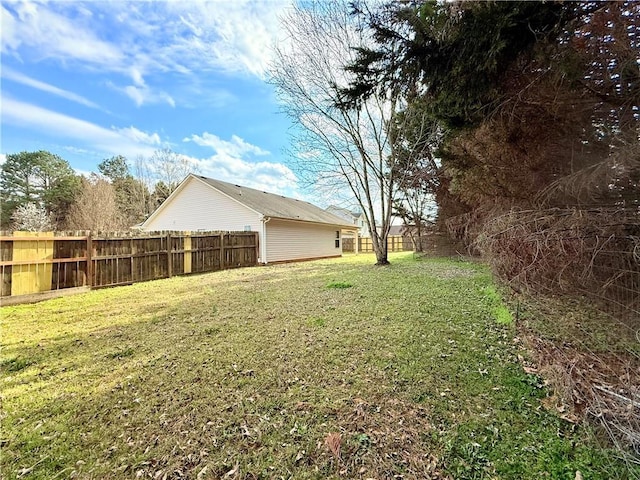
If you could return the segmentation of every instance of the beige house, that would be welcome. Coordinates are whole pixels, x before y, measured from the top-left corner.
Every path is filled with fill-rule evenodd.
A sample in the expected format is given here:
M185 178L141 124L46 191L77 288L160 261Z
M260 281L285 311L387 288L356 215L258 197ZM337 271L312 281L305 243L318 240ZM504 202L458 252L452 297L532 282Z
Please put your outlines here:
M142 225L142 229L148 231L168 230L187 231L257 231L259 235L259 262L264 264L271 263L342 256L342 232L354 230L354 226L343 219L307 202L204 177L190 174Z

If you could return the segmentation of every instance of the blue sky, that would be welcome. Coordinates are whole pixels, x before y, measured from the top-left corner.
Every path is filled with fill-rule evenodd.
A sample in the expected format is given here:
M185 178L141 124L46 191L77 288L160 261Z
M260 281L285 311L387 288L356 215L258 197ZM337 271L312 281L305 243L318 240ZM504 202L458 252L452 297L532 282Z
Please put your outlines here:
M203 175L291 196L305 196L294 173L288 166L286 152L290 122L279 110L274 90L265 80L273 43L283 41L278 18L289 6L289 2L277 0L159 1L101 1L3 1L0 6L2 33L1 95L1 154L44 149L60 155L79 172L96 171L98 162L114 155L122 154L132 162L140 156L150 156L154 150L167 147L191 160Z

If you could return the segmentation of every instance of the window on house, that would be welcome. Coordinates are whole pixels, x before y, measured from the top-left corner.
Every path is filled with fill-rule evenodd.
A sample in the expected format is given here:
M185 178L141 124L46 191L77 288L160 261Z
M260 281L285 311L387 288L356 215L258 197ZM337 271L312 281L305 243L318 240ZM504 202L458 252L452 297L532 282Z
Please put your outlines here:
M249 225L245 225L244 227L244 231L248 232L251 231L251 226Z
M336 231L335 248L340 248L340 231Z

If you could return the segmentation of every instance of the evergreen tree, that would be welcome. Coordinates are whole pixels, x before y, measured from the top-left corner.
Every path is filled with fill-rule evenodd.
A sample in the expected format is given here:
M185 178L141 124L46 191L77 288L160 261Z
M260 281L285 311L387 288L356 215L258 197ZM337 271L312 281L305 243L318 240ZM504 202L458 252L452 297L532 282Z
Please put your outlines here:
M2 190L2 226L9 226L13 213L19 206L31 203L43 208L55 224L63 224L69 209L79 188L79 180L67 161L56 155L46 151L22 152L15 154L8 154L5 162L0 169L0 186Z

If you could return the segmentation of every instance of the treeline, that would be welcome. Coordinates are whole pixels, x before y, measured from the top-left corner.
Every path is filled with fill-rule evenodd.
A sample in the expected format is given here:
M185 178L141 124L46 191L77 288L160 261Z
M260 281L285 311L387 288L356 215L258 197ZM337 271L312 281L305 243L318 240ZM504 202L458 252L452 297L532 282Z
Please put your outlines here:
M85 175L78 175L66 160L47 151L23 152L8 155L0 170L1 203L1 225L3 230L45 231L50 230L80 230L111 231L131 228L144 220L169 196L179 183L195 166L187 159L168 149L158 150L148 157L139 157L132 163L120 155L105 159L97 167L98 171Z
M375 42L373 47L360 49L357 61L347 66L354 79L342 93L344 105L356 105L375 93L402 93L408 104L397 121L403 126L395 132L397 145L429 145L436 162L428 162L424 169L414 160L404 168L434 193L438 206L438 224L468 247L484 254L504 277L531 286L609 288L611 279L623 270L631 274L639 269L632 256L640 247L640 182L640 3L629 1L535 2L409 1L393 2L371 10L356 2L354 13L365 20ZM618 252L616 257L602 255L604 251ZM640 289L636 279L626 286Z

